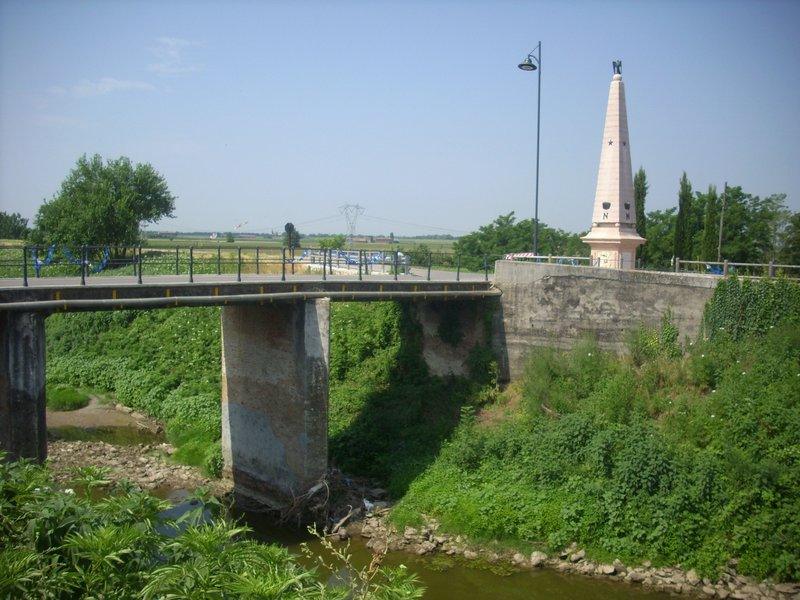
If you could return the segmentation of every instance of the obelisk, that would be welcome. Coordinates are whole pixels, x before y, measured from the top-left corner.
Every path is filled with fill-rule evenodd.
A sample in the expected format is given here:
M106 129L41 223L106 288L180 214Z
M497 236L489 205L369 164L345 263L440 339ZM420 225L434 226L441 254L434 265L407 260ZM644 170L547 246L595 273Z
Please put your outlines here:
M624 85L621 74L621 61L613 61L614 72L609 92L595 198L591 230L581 239L591 247L592 265L601 267L621 269L634 269L636 248L646 241L636 233L636 217Z

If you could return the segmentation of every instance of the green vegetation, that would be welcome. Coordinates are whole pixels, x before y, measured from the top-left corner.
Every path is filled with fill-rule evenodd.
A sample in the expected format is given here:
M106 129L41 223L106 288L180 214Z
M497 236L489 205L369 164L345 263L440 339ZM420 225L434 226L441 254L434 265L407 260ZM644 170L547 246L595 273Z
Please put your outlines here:
M28 220L24 218L18 213L7 213L4 211L0 211L0 240L5 239L24 239L28 233Z
M123 600L147 600L163 598L213 600L224 598L302 600L320 599L403 600L422 597L415 578L403 569L370 568L357 571L336 556L320 563L345 567L348 577L336 572L335 585L323 584L315 571L302 566L285 549L247 539L248 529L220 517L204 525L199 518L205 508L218 512L219 504L206 502L174 523L160 521L158 513L170 505L121 482L98 500L91 490L110 486L103 469L81 468L72 484L79 490L57 488L46 468L27 462L8 463L0 457L0 597L7 598L113 598Z
M705 312L706 339L683 343L667 314L658 330L641 329L631 335L628 356L619 358L588 341L568 352L541 350L530 360L524 379L499 396L495 390L497 369L487 348L475 347L470 358L470 379L431 377L420 354L421 334L412 303L335 303L331 323L330 396L330 448L332 461L346 473L377 478L399 502L393 517L400 524L418 522L422 514L438 517L446 530L520 546L559 549L575 540L597 558L685 565L710 575L731 557L739 558L740 573L784 579L800 578L800 287L784 279L755 281L732 278L721 281ZM48 376L56 382L115 391L120 401L166 420L168 435L179 445L179 457L212 470L219 468L219 312L216 308L166 311L55 315L48 319ZM462 334L455 310L442 316L438 334L443 343L457 343Z
M203 467L210 474L218 473L221 467L220 430L220 357L219 308L200 308L153 311L126 311L102 313L75 313L50 316L47 322L47 377L50 384L62 384L114 393L119 402L165 421L168 439L178 446L177 459Z
M331 458L344 472L374 477L384 482L394 497L402 496L410 483L437 457L440 444L453 432L463 412L474 412L475 407L490 398L494 381L474 382L456 378L446 379L431 376L421 356L421 332L413 314L413 304L386 303L354 304L335 304L331 327L330 406L329 422ZM475 371L487 373L491 370L491 360L478 347L474 352Z
M47 407L51 410L58 411L68 411L80 409L88 405L90 399L88 394L82 391L66 385L53 385L47 387L46 394Z
M63 182L60 191L50 200L40 206L30 238L37 244L104 245L134 245L140 242L140 225L144 223L155 223L163 217L173 216L175 197L170 193L165 179L148 164L133 164L126 156L104 162L99 154L89 158L84 156L78 159L75 167Z
M740 558L738 571L756 576L793 580L800 578L800 330L798 285L789 291L786 283L727 281L718 289L707 310L708 323L717 324L729 312L729 321L758 323L745 329L715 328L711 338L682 347L668 317L659 330L641 330L631 337L629 358L618 358L589 341L567 352L543 350L533 355L522 382L505 393L502 400L475 418L466 417L429 468L411 484L392 516L400 525L419 521L421 513L438 517L446 529L476 537L560 549L575 540L601 561L617 558L632 563L647 559L659 564L681 564L711 576L732 557ZM791 303L764 317L777 298Z

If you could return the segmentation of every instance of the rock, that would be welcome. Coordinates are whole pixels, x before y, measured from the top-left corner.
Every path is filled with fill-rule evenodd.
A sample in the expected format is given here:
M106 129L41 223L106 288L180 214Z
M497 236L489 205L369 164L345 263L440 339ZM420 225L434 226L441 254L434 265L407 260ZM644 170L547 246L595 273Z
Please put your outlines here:
M777 592L784 594L793 594L800 593L800 584L796 583L778 583L773 586L773 589Z
M415 538L418 534L418 532L415 528L409 527L407 526L404 531L403 537L406 539L411 539Z
M712 587L707 585L702 587L702 592L710 596L715 596L716 594L716 589Z
M576 563L583 559L586 555L585 550L580 550L580 551L570 554L569 558L570 562Z
M389 495L386 489L380 488L373 488L368 491L369 497L373 497L377 499L381 499L385 498Z
M730 592L726 590L722 589L717 589L716 591L717 595L719 598L724 600L728 598L730 596Z
M635 570L631 570L625 577L626 580L632 582L643 582L646 578L644 574L640 572Z
M606 575L613 575L617 570L614 564L602 564L597 567L597 571L601 574Z
M645 560L642 564L643 567L649 569L652 565L651 561L647 560Z
M418 547L416 553L421 556L430 553L436 549L436 545L429 541L423 541Z
M476 560L478 557L478 553L474 551L468 549L464 551L464 558L468 560Z
M548 558L547 554L543 552L539 551L534 551L531 555L530 559L530 563L532 567L536 568L541 566L545 564Z
M688 571L685 576L686 580L690 585L695 586L700 583L700 578L694 569Z
M522 565L526 563L526 559L525 556L520 553L515 553L512 557L512 563L516 565Z

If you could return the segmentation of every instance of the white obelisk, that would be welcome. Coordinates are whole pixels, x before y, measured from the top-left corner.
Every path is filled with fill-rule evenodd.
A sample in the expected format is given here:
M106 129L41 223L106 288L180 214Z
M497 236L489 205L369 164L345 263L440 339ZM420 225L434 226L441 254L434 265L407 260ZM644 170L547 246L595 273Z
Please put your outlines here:
M615 61L613 78L610 85L592 221L592 229L581 239L590 246L594 266L622 269L634 269L636 248L646 241L636 233L636 219L624 85L621 74L621 61Z

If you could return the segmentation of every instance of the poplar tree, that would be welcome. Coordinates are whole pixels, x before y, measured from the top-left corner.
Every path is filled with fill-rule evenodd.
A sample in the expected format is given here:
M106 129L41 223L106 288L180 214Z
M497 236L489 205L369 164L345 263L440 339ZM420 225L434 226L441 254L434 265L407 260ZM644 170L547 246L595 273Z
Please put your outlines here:
M715 185L709 185L708 191L705 196L705 207L701 248L701 252L702 260L711 261L716 261L719 229L719 221L720 205Z
M647 228L645 209L645 202L648 190L648 185L645 170L640 166L634 177L633 183L634 187L636 230L641 237L646 237L646 226ZM646 244L639 247L637 251L640 259L644 262L647 253Z
M693 193L691 184L685 171L680 180L678 211L675 228L673 255L676 259L689 259L691 252L691 248L693 233L691 230Z

